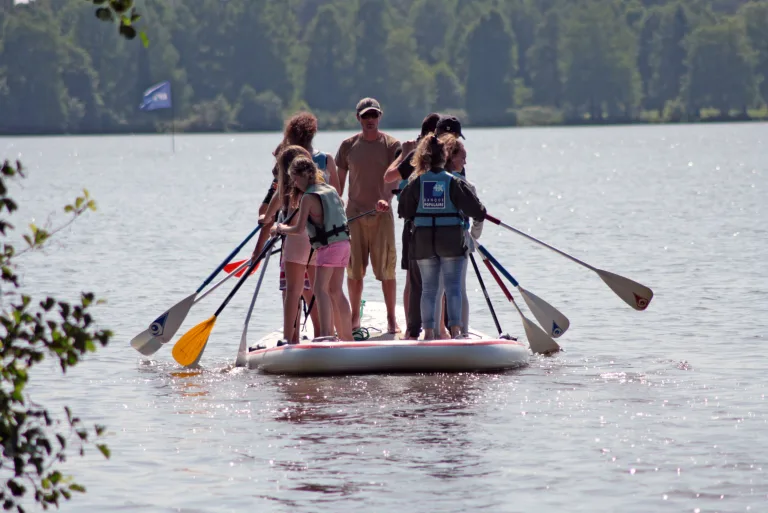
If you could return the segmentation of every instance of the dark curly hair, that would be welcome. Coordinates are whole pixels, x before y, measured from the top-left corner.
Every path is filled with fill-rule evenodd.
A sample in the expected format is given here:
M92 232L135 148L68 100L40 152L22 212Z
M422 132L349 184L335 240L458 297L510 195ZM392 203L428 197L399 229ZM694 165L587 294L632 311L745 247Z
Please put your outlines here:
M312 114L308 112L299 112L291 117L286 123L284 131L284 143L286 146L291 145L297 145L303 147L309 151L312 147L312 142L318 128L317 123L317 118Z

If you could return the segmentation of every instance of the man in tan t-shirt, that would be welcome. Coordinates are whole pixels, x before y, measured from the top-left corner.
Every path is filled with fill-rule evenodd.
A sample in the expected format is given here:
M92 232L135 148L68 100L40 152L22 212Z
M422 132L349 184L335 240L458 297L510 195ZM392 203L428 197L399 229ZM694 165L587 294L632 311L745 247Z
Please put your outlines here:
M343 141L335 158L342 195L349 175L349 184L346 214L350 217L372 210L381 202L387 206L391 203L393 186L384 182L383 177L390 164L395 160L401 149L399 141L378 129L379 122L382 112L379 102L372 98L365 98L359 101L355 110L363 131ZM387 309L388 329L391 334L399 331L395 315L396 289L395 271L397 261L393 212L389 208L350 223L351 260L347 270L347 282L353 316L352 321L353 330L360 327L360 305L363 289L363 280L370 259L375 277L381 283Z

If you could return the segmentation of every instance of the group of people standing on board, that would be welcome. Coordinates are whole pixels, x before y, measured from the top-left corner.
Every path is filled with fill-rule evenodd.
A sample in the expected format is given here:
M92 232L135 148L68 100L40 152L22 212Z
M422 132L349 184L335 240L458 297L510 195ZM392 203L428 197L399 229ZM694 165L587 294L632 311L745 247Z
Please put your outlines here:
M432 113L424 119L419 137L402 143L378 129L383 111L377 99L363 98L355 109L362 131L343 141L335 156L315 150L312 143L317 130L317 119L310 113L300 112L287 120L282 140L274 152L273 182L261 206L259 222L265 224L253 253L258 256L270 236L284 235L281 258L280 288L283 292L283 338L277 345L299 343L301 297L308 308L314 327L314 341L352 340L364 338L359 319L364 279L369 263L377 280L381 283L387 311L387 332L400 333L395 313L397 256L392 198L398 196L398 215L404 219L401 268L407 271L404 298L407 325L404 339L418 339L423 327L425 339L466 337L470 316L465 285L469 252L474 251L486 211L465 175L466 154L459 119ZM350 302L343 292L345 269ZM341 200L347 190L347 202Z

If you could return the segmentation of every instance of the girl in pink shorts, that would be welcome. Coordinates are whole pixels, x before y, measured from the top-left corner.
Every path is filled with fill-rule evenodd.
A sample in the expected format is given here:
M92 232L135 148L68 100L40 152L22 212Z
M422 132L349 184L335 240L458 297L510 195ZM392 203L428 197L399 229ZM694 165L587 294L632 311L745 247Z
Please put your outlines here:
M314 291L319 316L320 332L314 341L327 340L353 340L351 325L351 312L349 303L343 292L344 273L350 258L349 232L344 208L339 195L335 189L324 182L322 173L315 165L312 160L305 157L298 157L290 164L289 173L295 187L292 196L302 194L298 213L291 225L278 224L272 228L272 233L285 234L289 235L306 231L309 236L309 240L317 255ZM338 339L334 334L334 324L338 333Z

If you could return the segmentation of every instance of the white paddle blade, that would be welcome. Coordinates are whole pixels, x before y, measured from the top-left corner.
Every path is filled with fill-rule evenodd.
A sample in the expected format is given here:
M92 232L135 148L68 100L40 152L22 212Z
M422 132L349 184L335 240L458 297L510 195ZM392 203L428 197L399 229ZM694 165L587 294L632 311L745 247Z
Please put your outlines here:
M130 345L144 356L151 356L161 348L163 344L160 340L152 336L151 330L148 328L139 334L131 340Z
M559 352L560 346L538 326L524 316L522 316L523 324L530 348L534 353L547 355Z
M240 344L236 358L235 365L237 367L243 367L247 366L247 332L246 334L247 325L241 336Z
M185 319L195 300L197 293L193 293L162 314L150 325L149 329L153 337L160 339L164 344L171 340Z
M564 334L568 328L570 323L567 317L551 305L531 292L518 285L518 288L525 302L541 326L547 331L550 336L557 338Z
M597 269L596 271L601 279L625 302L636 310L641 311L645 310L653 297L653 293L651 289L639 283L619 275L606 271Z

